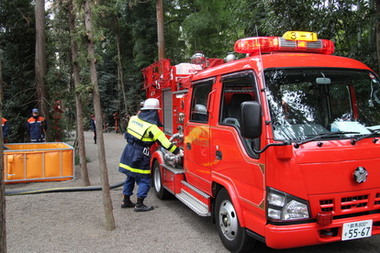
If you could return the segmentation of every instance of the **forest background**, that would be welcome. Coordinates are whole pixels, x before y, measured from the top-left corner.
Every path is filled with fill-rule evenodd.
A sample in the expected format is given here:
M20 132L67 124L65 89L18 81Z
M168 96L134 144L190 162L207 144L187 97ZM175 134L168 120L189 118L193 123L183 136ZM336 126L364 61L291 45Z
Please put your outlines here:
M210 58L223 58L232 51L234 42L240 38L252 36L281 36L285 31L296 30L317 32L320 38L334 40L336 48L335 54L357 59L364 62L377 72L379 71L379 36L380 0L295 0L291 1L279 0L164 0L164 26L166 57L174 64L189 62L191 56L195 51L200 51ZM37 69L36 21L35 4L40 0L0 0L0 57L2 69L3 89L3 115L10 122L9 142L26 142L25 121L31 114L31 108L41 107L41 99L46 103L48 115L43 116L53 119L58 100L62 118L58 123L51 120L50 125L59 123L59 127L52 128L50 138L64 140L64 134L75 129L75 92L82 98L85 128L89 128L90 115L94 112L93 99L93 84L90 78L89 61L87 51L88 35L85 28L83 0L46 0L44 10L45 54L46 68L41 70ZM95 48L98 79L104 125L114 126L114 113L118 113L120 117L135 114L145 94L142 88L142 75L140 70L158 59L157 38L156 0L94 0L91 5L93 16L93 36ZM78 47L77 56L80 73L80 86L74 86L71 39L76 40ZM43 76L45 90L42 99L40 91L37 87L38 71L45 71ZM70 31L70 18L74 16L75 29Z

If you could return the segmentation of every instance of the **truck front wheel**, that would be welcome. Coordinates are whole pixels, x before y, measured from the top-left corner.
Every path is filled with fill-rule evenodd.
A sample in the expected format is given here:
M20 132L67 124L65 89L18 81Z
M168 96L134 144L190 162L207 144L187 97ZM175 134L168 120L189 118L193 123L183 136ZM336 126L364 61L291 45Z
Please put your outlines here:
M170 195L170 194L163 186L162 177L160 169L159 162L157 161L155 161L153 165L152 173L153 175L153 185L156 196L159 199L167 199Z
M218 194L216 199L215 212L215 219L219 236L221 239L224 246L229 250L233 252L246 252L254 246L254 240L248 236L244 230L240 225L235 209L228 193L226 189L222 189Z

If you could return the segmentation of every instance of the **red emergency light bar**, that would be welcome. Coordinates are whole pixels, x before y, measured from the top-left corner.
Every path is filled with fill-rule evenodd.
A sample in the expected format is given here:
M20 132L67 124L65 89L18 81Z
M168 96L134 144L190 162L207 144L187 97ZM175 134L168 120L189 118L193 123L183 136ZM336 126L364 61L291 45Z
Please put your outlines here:
M234 46L234 51L238 53L247 53L252 55L265 53L276 52L302 52L326 54L332 54L334 51L334 44L332 41L324 39L319 39L314 41L298 40L288 40L282 37L251 37L238 40Z

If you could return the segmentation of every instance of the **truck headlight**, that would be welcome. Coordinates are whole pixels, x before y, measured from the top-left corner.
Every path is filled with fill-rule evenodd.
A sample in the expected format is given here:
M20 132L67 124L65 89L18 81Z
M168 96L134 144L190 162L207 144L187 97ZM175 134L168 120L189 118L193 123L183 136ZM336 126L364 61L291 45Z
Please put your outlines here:
M310 217L308 204L307 201L301 199L289 194L276 190L272 188L267 188L267 215L268 219L277 222L297 220L303 219L307 219Z

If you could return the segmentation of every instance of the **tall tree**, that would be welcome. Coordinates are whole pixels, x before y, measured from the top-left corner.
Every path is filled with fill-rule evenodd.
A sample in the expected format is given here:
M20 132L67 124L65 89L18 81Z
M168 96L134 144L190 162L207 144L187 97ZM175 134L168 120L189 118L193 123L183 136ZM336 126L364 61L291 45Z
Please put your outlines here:
M122 45L120 31L119 26L120 28L119 22L117 25L117 30L115 36L116 40L117 52L118 74L118 78L119 90L121 91L123 104L122 106L123 112L127 112L128 111L127 102L127 98L125 89L124 78L124 72L122 62L123 62L122 58L122 54L121 45Z
M115 230L115 221L114 217L113 212L112 202L110 194L110 190L106 160L104 141L103 132L103 123L98 80L96 66L96 59L94 47L93 25L92 16L91 5L91 0L85 0L84 4L85 16L85 24L87 36L88 55L88 59L90 66L90 75L91 83L93 87L93 98L96 121L98 151L99 166L101 178L103 201L103 205L105 214L106 222L106 228L109 230Z
M156 11L157 21L157 25L158 51L158 59L160 60L165 58L165 46L164 27L164 15L163 4L163 0L156 0Z
M118 108L113 108L112 114L116 111L120 111L123 116L128 110L128 100L126 92L125 75L125 65L123 65L125 58L124 54L129 38L124 34L127 33L126 23L122 22L121 18L123 14L123 5L125 5L125 0L110 0L106 2L103 2L98 14L101 18L97 20L97 24L102 28L104 35L107 39L102 43L107 44L107 51L103 50L101 51L105 53L104 61L106 62L109 58L114 63L113 55L116 59L117 67L117 92L114 94L118 101ZM106 67L110 66L112 70L114 67L109 64L105 63L104 66ZM105 69L109 73L109 69ZM110 84L109 80L106 81Z
M60 141L65 138L65 130L70 131L75 130L76 124L71 123L75 120L75 113L74 88L72 77L69 73L72 73L71 60L71 48L68 17L68 0L53 1L49 0L49 4L46 9L46 52L47 72L45 82L46 91L49 97L49 104L53 104L53 111L50 107L50 112L51 122L49 122L49 127L52 138L51 141Z
M3 152L4 142L3 138L2 127L0 127L0 252L6 253L7 251L6 238L6 210L5 197L4 182L4 178ZM0 119L2 118L3 92L2 66L1 63L1 50L0 53Z
M380 74L380 0L375 0L376 2L376 39L377 57L377 61L378 65L377 72L378 70Z
M47 95L45 85L45 78L47 70L46 61L46 49L45 26L45 0L36 0L35 7L36 32L35 61L36 88L37 92L39 106L45 118L49 121L49 112L48 105L47 100L48 102ZM50 138L50 134L45 137L48 139ZM50 129L48 132L50 133Z
M121 27L120 32L121 30L120 36L122 49L122 63L125 75L125 91L126 91L128 114L134 114L140 108L139 105L146 95L141 89L142 77L140 70L150 64L157 59L157 27L155 1L147 0L135 0L123 1L116 1L120 3L119 15Z
M78 47L77 42L75 37L76 31L76 15L74 11L74 7L73 0L69 0L68 3L69 25L70 32L71 48L71 59L73 80L75 89L76 118L76 130L78 143L79 155L79 165L80 165L82 181L84 186L89 186L90 184L86 158L85 143L83 121L83 109L81 95L78 91L80 87L80 69L77 57L78 53Z

